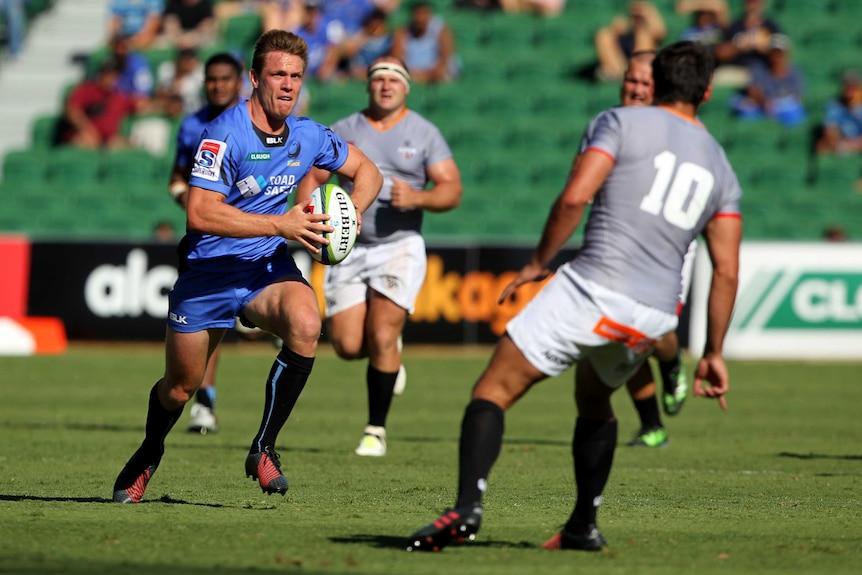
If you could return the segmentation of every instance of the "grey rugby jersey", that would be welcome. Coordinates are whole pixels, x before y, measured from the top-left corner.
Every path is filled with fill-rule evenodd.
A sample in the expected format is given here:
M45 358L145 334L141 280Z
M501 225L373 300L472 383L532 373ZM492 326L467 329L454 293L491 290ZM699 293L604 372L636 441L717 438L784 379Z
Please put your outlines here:
M423 209L402 210L391 206L392 176L405 181L414 189L423 190L428 182L426 169L430 166L452 156L451 150L439 130L430 122L414 111L408 109L405 115L387 130L381 130L359 111L332 124L332 130L346 141L355 145L374 162L384 177L384 182L378 197L362 215L362 230L357 242L365 244L378 244L397 240L421 232ZM352 191L352 182L343 178L340 183L348 192Z
M580 275L652 307L672 313L676 311L683 260L690 243L698 236L709 221L718 215L740 217L739 204L742 191L722 148L701 124L659 106L612 108L596 116L587 132L584 149L595 149L615 159L614 168L594 199L584 232L584 246L575 259L567 264Z

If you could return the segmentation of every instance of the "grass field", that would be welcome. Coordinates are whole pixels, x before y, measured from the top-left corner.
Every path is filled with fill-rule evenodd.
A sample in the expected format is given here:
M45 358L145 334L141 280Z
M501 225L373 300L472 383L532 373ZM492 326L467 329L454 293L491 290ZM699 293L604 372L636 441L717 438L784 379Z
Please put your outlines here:
M365 419L364 363L344 363L322 348L311 380L277 445L291 487L286 497L267 496L243 474L244 460L261 415L264 379L275 353L267 344L226 344L219 374L218 410L222 431L209 437L186 433L187 413L167 440L167 452L141 504L124 506L110 503L112 480L142 439L147 393L162 369L162 348L154 345L75 346L64 356L0 358L0 573L45 574L358 574L559 574L859 573L862 556L862 394L859 364L731 363L732 383L728 413L704 399L691 400L679 417L666 420L672 438L665 450L619 448L598 521L610 545L605 553L545 552L539 546L565 522L574 500L570 447L573 419L571 372L537 387L509 412L503 452L491 476L483 528L476 543L431 555L402 552L403 539L454 502L460 419L473 381L487 361L489 349L405 349L410 382L404 395L395 399L389 422L389 454L380 460L353 456ZM625 393L615 395L622 444L637 430L636 416Z

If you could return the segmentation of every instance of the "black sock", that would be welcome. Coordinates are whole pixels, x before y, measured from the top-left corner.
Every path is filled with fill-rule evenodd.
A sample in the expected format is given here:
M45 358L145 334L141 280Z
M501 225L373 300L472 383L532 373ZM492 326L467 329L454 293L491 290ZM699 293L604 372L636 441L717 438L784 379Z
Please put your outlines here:
M287 420L299 397L311 372L314 361L313 357L303 357L283 346L273 365L266 383L265 402L264 410L260 428L251 445L251 453L261 453L265 447L274 447L277 436Z
M184 406L176 410L168 410L159 402L157 390L159 383L157 382L152 388L149 395L148 410L145 430L145 438L141 446L141 452L146 454L148 459L160 458L164 451L164 442L166 437L183 412Z
M196 391L195 398L196 402L201 405L206 407L214 411L214 407L215 391L213 387L201 387Z
M618 421L598 421L578 418L576 423L572 448L574 462L577 491L576 505L571 517L566 525L566 530L572 533L582 533L588 525L596 524L597 508L601 501L601 496L610 473L617 440Z
M487 478L501 450L504 430L504 411L493 402L481 399L475 399L467 406L462 422L459 453L459 481L457 507L479 503L487 489Z
M380 371L368 364L366 378L367 384L368 410L369 415L368 424L374 426L385 427L387 417L391 404L393 396L393 391L398 372L389 373Z
M660 373L662 380L663 391L666 393L673 393L676 387L676 383L681 367L681 358L680 353L678 350L676 356L670 361L658 361Z
M648 398L640 400L633 400L634 406L640 418L641 424L641 429L649 429L662 426L658 403L654 394Z

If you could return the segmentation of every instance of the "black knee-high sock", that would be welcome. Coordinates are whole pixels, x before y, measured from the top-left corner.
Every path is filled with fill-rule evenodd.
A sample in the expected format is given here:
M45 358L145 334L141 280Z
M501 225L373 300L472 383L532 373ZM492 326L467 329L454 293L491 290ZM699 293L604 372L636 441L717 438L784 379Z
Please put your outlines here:
M638 400L633 400L634 406L640 418L641 424L641 429L648 429L662 426L658 403L654 395L646 399Z
M567 531L580 534L588 525L596 523L597 508L601 501L601 496L610 473L616 446L618 425L616 420L608 421L598 421L578 418L575 428L572 450L573 454L577 492L576 506L566 526Z
M459 481L457 507L481 502L484 493L487 489L487 478L501 450L504 430L504 411L493 402L475 398L467 407L462 422L459 453Z
M374 426L385 427L387 417L391 404L393 396L393 391L398 372L389 373L380 371L368 364L366 377L369 415L368 424Z
M157 382L152 388L149 396L148 411L145 430L145 438L141 446L141 452L146 454L150 458L160 458L164 451L164 440L183 412L184 406L174 410L168 410L164 408L158 398L157 390L159 383Z
M263 415L259 430L251 445L251 453L257 453L263 451L264 447L274 447L277 436L287 420L299 397L307 381L312 369L314 358L303 357L283 346L273 365L266 383L265 402Z

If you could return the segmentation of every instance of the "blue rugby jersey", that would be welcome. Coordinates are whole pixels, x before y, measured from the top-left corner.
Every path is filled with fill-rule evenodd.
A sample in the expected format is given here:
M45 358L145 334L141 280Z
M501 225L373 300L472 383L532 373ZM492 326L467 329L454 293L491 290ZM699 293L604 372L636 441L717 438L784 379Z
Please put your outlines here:
M245 99L208 124L203 132L195 154L189 185L217 192L226 196L225 203L245 212L270 215L283 215L287 208L289 195L295 191L302 178L316 165L331 172L339 169L347 159L348 149L346 142L326 127L308 118L287 117L285 130L281 135L266 134L253 126ZM217 258L220 267L234 267L272 255L286 240L280 237L233 238L189 232L183 242L186 247L185 258L190 266Z

